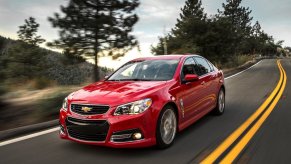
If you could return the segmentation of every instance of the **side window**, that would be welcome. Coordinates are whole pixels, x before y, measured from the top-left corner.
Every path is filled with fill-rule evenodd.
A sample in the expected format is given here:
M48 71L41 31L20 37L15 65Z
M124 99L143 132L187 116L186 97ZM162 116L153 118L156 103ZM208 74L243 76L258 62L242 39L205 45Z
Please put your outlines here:
M214 71L214 65L208 61L207 62L210 67L210 72Z
M185 59L187 60L185 61L182 69L181 78L184 79L185 75L190 74L196 74L195 70L194 69L194 65L196 64L193 58L187 58L189 59Z
M200 57L195 57L195 59L197 63L196 67L197 67L196 69L200 71L197 71L197 74L200 76L208 73L211 72L211 68L206 60Z

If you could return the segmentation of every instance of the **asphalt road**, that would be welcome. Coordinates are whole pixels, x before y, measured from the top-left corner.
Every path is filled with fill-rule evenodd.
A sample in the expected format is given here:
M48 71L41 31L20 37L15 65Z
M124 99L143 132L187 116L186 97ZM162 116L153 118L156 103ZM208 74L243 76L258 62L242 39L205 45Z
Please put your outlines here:
M255 112L258 108L266 99L274 89L279 81L280 75L276 60L267 59L252 68L238 75L226 80L226 112L221 116L216 116L208 115L199 121L180 133L178 135L173 146L165 150L159 150L154 148L132 149L116 149L79 144L69 141L59 139L58 132L54 132L33 138L0 147L0 164L10 164L17 163L26 164L67 163L71 164L78 163L100 163L104 164L117 163L144 163L148 164L161 163L175 163L179 164L188 163L198 163L208 155L219 145L236 129ZM265 164L270 163L291 163L291 101L290 96L291 88L290 84L291 74L291 60L285 59L281 61L288 78L286 87L281 98L273 111L263 124L258 131L236 159L235 163L261 163Z

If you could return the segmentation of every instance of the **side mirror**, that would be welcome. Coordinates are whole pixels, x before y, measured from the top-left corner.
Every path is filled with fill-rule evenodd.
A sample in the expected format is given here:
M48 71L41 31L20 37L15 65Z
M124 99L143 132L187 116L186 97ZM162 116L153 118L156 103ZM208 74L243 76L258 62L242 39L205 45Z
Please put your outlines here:
M190 82L195 81L199 79L198 75L194 74L186 74L186 75L183 81L186 83L186 82Z

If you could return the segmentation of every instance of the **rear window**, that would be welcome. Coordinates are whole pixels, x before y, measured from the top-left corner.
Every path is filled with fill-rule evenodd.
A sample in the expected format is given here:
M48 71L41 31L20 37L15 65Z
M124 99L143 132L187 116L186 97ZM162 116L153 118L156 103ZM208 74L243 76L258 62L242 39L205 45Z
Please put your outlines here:
M199 70L197 72L197 74L200 76L204 75L212 71L212 69L207 61L203 58L199 57L195 57L195 60L197 64L196 63L196 67L199 67L195 69Z

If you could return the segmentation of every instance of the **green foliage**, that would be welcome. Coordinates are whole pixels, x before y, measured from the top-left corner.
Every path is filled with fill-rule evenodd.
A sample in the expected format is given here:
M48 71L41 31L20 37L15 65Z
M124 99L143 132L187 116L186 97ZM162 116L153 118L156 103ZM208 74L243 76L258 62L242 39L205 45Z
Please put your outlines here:
M58 53L33 45L20 41L16 41L9 39L4 38L0 36L0 42L2 46L0 50L0 86L5 89L0 89L6 92L8 88L14 88L17 86L24 87L30 89L41 89L55 85L78 85L82 83L89 82L92 77L93 71L93 65L85 61L83 57L79 56L75 56L70 54L62 54ZM104 77L106 73L112 71L112 70L105 68L98 68L100 73L101 77Z
M0 53L3 51L5 43L5 38L4 38L0 36Z
M46 41L40 37L42 36L37 35L37 33L39 25L35 20L35 18L31 17L27 18L29 19L25 19L25 24L21 26L19 26L18 36L20 40L29 44L33 45L37 45L42 43Z
M220 62L220 67L223 68L233 68L239 66L241 66L249 61L253 60L253 56L247 55L238 55L236 56L232 56L231 59L226 62L222 64Z
M13 43L12 41L7 45L10 45L4 48L5 50L0 57L1 71L0 69L1 78L2 76L0 83L4 83L21 85L26 82L40 75L40 74L45 68L42 67L43 58L44 52L40 51L38 47L24 43L25 42L14 41Z
M180 18L177 21L177 23L170 33L163 37L159 37L159 41L157 45L152 47L152 52L157 55L164 54L164 44L166 43L169 54L182 53L200 54L206 57L216 63L223 63L234 62L236 65L242 62L235 62L242 54L251 55L259 54L266 55L273 55L277 53L277 48L282 46L282 42L275 43L272 37L265 33L262 29L258 21L252 26L252 18L250 15L252 11L247 7L241 5L241 0L226 0L226 3L222 3L222 11L218 10L218 13L208 18L202 7L201 0L187 0L185 5L181 10ZM241 58L237 61L243 61Z
M232 27L230 30L236 32L238 39L240 39L239 37L249 36L251 29L251 22L253 18L251 17L250 16L250 15L252 11L247 7L245 7L241 6L241 4L242 0L227 0L225 1L227 2L222 4L224 10L222 11L218 10L219 14L218 17L224 17L230 20Z
M84 57L73 54L70 53L65 51L63 54L65 56L62 58L62 62L64 65L68 65L79 64L87 61L85 59Z
M152 53L159 55L164 54L164 44L167 44L168 52L168 53L172 54L179 53L195 53L199 52L199 48L196 41L200 39L200 35L201 33L205 33L207 29L204 28L206 24L206 15L201 5L202 5L201 0L188 0L185 5L181 10L182 12L179 19L177 19L177 22L175 26L172 30L167 36L163 37L159 37L159 42L157 46L156 47L152 46Z
M70 0L66 7L62 6L61 7L62 14L55 13L54 17L48 17L53 26L60 29L60 39L48 44L50 46L64 49L67 53L75 55L83 55L94 56L95 62L94 72L95 76L95 80L99 80L99 72L97 68L98 60L98 54L106 54L115 58L123 55L134 46L137 45L137 41L135 40L134 36L129 33L133 30L133 26L138 20L138 16L132 12L138 7L139 3L138 0L121 0L115 1L93 0ZM118 52L117 54L112 52Z
M289 57L291 57L291 47L286 47L285 46L284 51L285 49L284 56Z
M193 39L193 40L198 39L195 37L199 37L198 33L204 33L206 29L200 28L205 26L206 15L203 10L201 0L188 0L185 5L184 8L180 9L182 10L182 13L180 15L180 19L177 19L177 23L174 29L172 29L172 32L174 36L182 38L186 38Z

